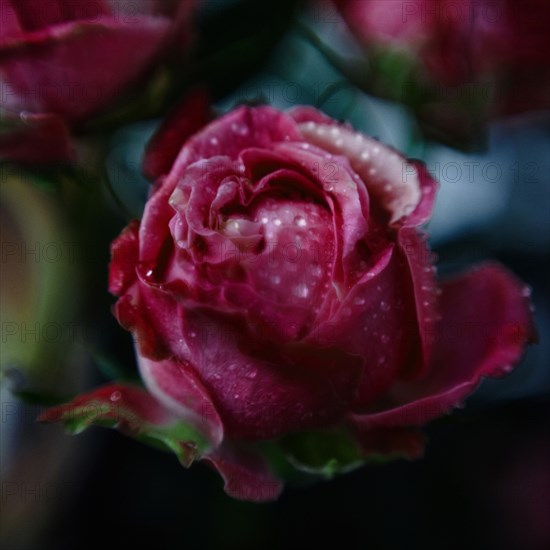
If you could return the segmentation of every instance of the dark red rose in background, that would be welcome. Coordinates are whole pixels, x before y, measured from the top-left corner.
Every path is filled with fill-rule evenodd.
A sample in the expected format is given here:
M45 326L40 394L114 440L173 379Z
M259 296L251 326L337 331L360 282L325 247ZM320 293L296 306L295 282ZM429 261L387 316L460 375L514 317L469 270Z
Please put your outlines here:
M451 132L468 133L468 116L488 118L493 116L515 114L541 109L550 109L550 70L548 65L550 5L546 0L528 0L524 2L513 0L404 0L400 1L372 0L334 0L351 31L367 49L371 62L377 63L376 58L381 54L387 65L386 53L391 52L401 59L401 68L408 63L410 70L404 82L393 83L393 89L387 91L391 95L405 94L410 102L422 101L417 107L422 118ZM387 64L390 79L396 66Z
M226 479L226 490L234 496L257 500L276 498L281 485L269 465L274 447L302 469L331 474L375 457L419 456L424 444L419 427L463 402L485 376L499 376L511 370L534 335L526 290L521 282L499 265L487 264L446 282L438 282L420 226L430 218L436 187L423 165L305 106L283 113L269 107L240 108L222 117L185 140L168 173L159 176L141 221L130 224L113 244L109 290L119 297L115 307L116 318L135 335L140 372L148 392L111 386L48 413L45 419L67 418L88 403L108 407L104 417L128 426L128 415L115 415L109 403L128 403L123 410L135 410L134 425L145 434L155 425L163 434L180 420L201 435L181 437L180 445L214 465ZM155 166L162 166L163 136L155 138Z
M0 0L0 99L0 158L28 162L68 160L72 155L69 130L110 106L150 71L161 58L170 52L181 56L190 36L190 17L195 1L145 0L134 1L116 0Z

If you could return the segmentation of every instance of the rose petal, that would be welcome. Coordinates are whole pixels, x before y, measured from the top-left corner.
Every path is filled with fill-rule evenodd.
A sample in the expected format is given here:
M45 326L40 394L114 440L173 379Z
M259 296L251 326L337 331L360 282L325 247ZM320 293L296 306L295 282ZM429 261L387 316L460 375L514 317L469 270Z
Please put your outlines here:
M216 447L222 442L224 431L222 422L208 392L192 369L184 363L175 359L170 359L162 361L153 361L138 355L138 363L142 377L149 390L167 409L171 410L173 414L194 426L202 433L207 434L210 441Z
M189 467L196 458L209 451L209 446L202 435L176 417L142 388L118 384L111 384L77 397L69 403L49 409L40 415L39 420L46 422L63 422L72 433L79 433L94 423L102 425L111 424L124 434L154 443L158 446L159 442L176 454L183 466Z
M407 426L420 425L448 411L475 390L484 376L497 377L510 371L513 364L518 362L527 344L534 341L536 336L525 289L515 277L500 266L490 264L473 270L442 285L443 293L440 300L442 319L438 332L430 371L426 377L413 383L399 382L392 390L384 407L367 415L356 415L352 417L367 427L388 426Z
M139 221L132 221L114 241L111 245L111 261L109 267L109 290L112 294L120 296L136 281L136 268L138 263L139 249L139 243L138 239L139 225Z
M432 265L434 256L430 251L427 244L427 236L420 234L415 227L402 227L398 232L398 244L407 261L415 304L416 316L418 327L417 332L421 350L419 361L416 365L411 361L405 370L411 375L421 375L428 369L432 355L434 337L436 323L439 319L438 300L439 289L435 274L435 269Z
M173 419L172 414L155 399L143 389L136 386L127 386L119 384L109 384L77 397L69 403L48 409L39 416L39 421L50 422L56 422L70 418L86 417L90 423L102 419L110 419L115 421L138 425L142 422L154 424L166 424ZM86 409L81 414L77 411L82 408ZM106 405L105 410L101 409L102 404Z
M153 180L163 175L168 174L182 146L188 138L203 127L212 117L209 99L205 89L197 88L190 91L176 108L165 120L147 146L143 163L143 172L149 179Z
M211 464L220 474L223 478L225 483L225 490L228 495L238 499L259 502L276 500L283 489L283 483L273 475L263 457L252 449L236 444L224 444L223 447L206 456L203 460Z
M7 0L17 11L18 17L21 24L25 31L29 31L38 30L48 26L80 19L88 19L92 20L102 15L106 15L109 13L105 2L101 0L86 0L86 2L82 2L71 0L17 0L13 1Z
M68 128L61 118L52 114L40 114L22 113L17 117L3 111L0 114L3 122L9 128L0 130L0 160L7 160L32 164L43 164L55 162L69 162L74 160L75 152Z
M203 310L186 310L185 323L181 333L188 349L180 348L178 355L190 363L197 372L212 398L223 421L227 436L252 440L272 438L285 433L314 428L336 422L344 412L357 383L360 367L354 357L326 348L319 350L292 345L287 346L271 345L257 338L251 338L246 324Z
M370 195L374 196L390 215L390 223L401 221L418 207L422 197L421 188L417 167L408 161L399 153L371 138L365 136L346 127L335 124L322 124L311 121L299 124L300 130L307 141L332 153L345 156L353 169L361 178L365 184Z
M94 21L85 21L64 23L38 31L29 36L3 43L0 52L2 64L1 73L6 85L13 93L5 94L5 109L17 113L21 111L54 112L72 121L79 121L103 108L117 98L123 89L143 74L144 68L148 68L163 45L170 22L166 18L134 17L131 23L126 24L103 15ZM86 67L86 71L81 70L83 62Z

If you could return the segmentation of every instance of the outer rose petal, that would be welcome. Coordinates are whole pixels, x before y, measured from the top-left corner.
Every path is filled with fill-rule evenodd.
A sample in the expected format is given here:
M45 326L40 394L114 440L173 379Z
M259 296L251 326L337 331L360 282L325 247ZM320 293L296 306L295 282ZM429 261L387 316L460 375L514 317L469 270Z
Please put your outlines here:
M209 393L223 422L226 436L251 440L269 439L292 432L321 427L338 422L343 416L360 374L360 366L355 358L328 347L318 350L292 345L267 347L266 343L249 338L246 325L239 325L236 320L230 320L198 309L186 311L185 322L181 330L182 345L178 356L191 364Z
M354 171L359 175L365 184L370 195L376 198L379 204L383 206L390 215L390 224L398 221L403 224L409 215L419 208L422 198L420 179L415 166L411 164L399 153L371 138L340 125L334 124L322 124L311 121L298 125L305 140L334 154L343 155L349 162Z
M84 21L64 23L3 43L0 50L1 74L7 87L12 90L3 108L16 113L27 110L35 112L54 112L72 121L79 121L111 103L123 88L130 84L143 73L144 67L148 67L163 46L170 22L167 18L137 17L130 23L125 25L108 17L100 17L95 21ZM81 70L83 62L86 67L86 71Z
M147 146L143 163L143 172L149 179L153 180L163 175L167 175L180 151L182 144L192 135L203 127L212 117L208 96L203 88L198 88L189 92L171 115L167 117L157 132Z
M138 387L110 384L78 397L69 403L48 409L39 416L39 420L45 422L64 422L74 433L78 433L94 423L113 423L116 428L127 435L138 437L143 437L162 442L176 454L184 466L188 467L197 459L202 459L215 467L224 479L226 492L232 497L246 500L257 501L275 500L282 490L282 482L272 474L262 455L251 446L226 443L222 446L211 450L203 440L201 434L185 427L180 415L167 408L146 391ZM178 380L177 389L182 390Z
M111 262L109 266L109 291L113 294L120 296L133 284L136 279L136 267L138 262L139 246L138 237L139 225L139 221L132 221L113 242L111 245Z
M160 425L168 423L173 419L173 415L147 392L139 387L125 386L118 384L109 384L77 397L70 403L50 408L39 416L39 421L50 422L57 422L71 415L75 418L80 414L76 411L81 407L88 407L88 414L94 413L90 405L106 403L111 407L102 415L98 407L95 415L91 420L99 420L99 416L127 424L131 428L139 429L139 423L144 422Z
M3 111L0 115L5 123L12 125L6 132L0 131L0 160L8 160L18 162L32 163L69 162L74 158L75 153L68 128L60 117L50 114L39 114L23 113L18 117L5 116Z
M442 319L435 343L435 349L430 371L426 377L413 383L397 383L388 396L389 401L383 409L366 415L351 415L352 422L359 423L366 428L421 425L443 414L458 404L475 389L483 377L496 377L508 372L520 358L526 345L535 341L536 337L525 289L515 277L498 265L487 265L473 270L442 285L443 293L440 300Z
M179 418L189 422L202 432L207 434L214 446L218 446L223 440L223 425L216 409L206 389L198 377L188 365L174 359L162 361L151 361L138 355L138 362L141 374L150 392Z
M283 483L271 473L267 464L262 456L250 448L233 444L226 444L219 449L203 458L216 468L225 481L225 490L227 494L237 499L253 501L272 501L277 499L283 488Z
M301 136L292 118L270 107L265 106L256 108L242 107L209 124L201 131L188 140L183 146L166 180L166 185L173 189L179 181L185 169L194 162L218 156L226 156L233 160L237 160L241 152L246 149L259 147L269 149L273 143L282 141L295 140L300 140Z
M436 323L439 317L438 308L438 284L435 274L435 267L432 266L433 256L426 243L427 236L420 234L415 227L401 227L398 232L398 244L407 260L413 294L415 302L414 306L418 328L417 336L420 349L420 362L415 364L409 364L407 370L410 375L425 373L429 366L433 350L433 343Z

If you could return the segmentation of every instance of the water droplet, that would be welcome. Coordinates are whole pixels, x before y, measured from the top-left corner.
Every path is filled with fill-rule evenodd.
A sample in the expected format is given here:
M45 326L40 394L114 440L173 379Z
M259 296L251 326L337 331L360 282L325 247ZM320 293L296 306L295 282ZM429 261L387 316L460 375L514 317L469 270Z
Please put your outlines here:
M381 309L386 312L390 310L390 306L387 302L383 301L380 304Z
M295 226L296 225L300 227L304 227L308 224L307 223L306 219L302 216L296 216L294 219Z
M323 271L320 265L315 265L311 267L311 272L315 277L319 277L322 275Z
M210 140L210 144L215 146L219 144L219 141L217 137L211 137Z
M385 356L380 356L378 359L378 365L380 366L386 363L387 359Z
M279 226L281 226L282 222L281 220L277 218L273 221L274 225Z
M236 370L237 366L237 365L232 363L228 366L228 370L232 372Z
M277 285L281 283L281 276L276 274L274 274L270 276L270 281L275 285Z
M376 155L380 152L380 148L377 146L373 148L372 153Z
M340 148L341 147L343 146L344 142L345 141L341 138L338 138L335 142L335 146Z
M195 338L197 336L196 332L190 332L189 335L191 338Z
M257 372L256 370L252 370L247 374L247 378L251 379L255 379L257 376Z
M295 287L293 293L294 291L295 296L299 297L300 298L306 298L309 294L309 288L304 284L300 284Z
M266 224L267 224L269 220L268 219L268 218L264 216L264 217L261 218L261 223L265 225Z
M335 127L333 128L331 128L330 132L332 136L336 137L336 136L340 135L340 129Z
M530 297L532 293L532 289L528 286L525 286L522 291L522 296L526 297Z
M239 399L240 397L241 396L237 393L234 394L234 399Z
M356 296L354 300L354 304L359 305L364 305L365 303L365 299L361 296Z
M154 270L150 269L146 272L146 276L148 277L152 277L153 275L153 271Z
M366 161L370 159L370 155L368 151L365 151L360 154L360 158L362 161Z
M388 335L384 334L382 335L381 335L380 339L382 343L386 344L390 342L390 337Z
M392 185L391 184L387 184L384 186L384 190L388 192L391 191L392 187Z
M112 393L111 392L110 399L113 402L119 401L120 400L122 396L121 392L117 390Z

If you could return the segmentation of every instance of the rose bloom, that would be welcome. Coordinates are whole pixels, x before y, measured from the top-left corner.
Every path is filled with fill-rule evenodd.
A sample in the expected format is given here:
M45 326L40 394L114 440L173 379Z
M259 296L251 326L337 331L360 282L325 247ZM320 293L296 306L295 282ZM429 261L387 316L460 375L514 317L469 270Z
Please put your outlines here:
M0 0L0 113L2 120L0 131L0 158L25 162L45 162L71 159L73 153L69 129L77 128L88 119L106 109L151 71L159 61L171 52L181 56L189 38L190 15L195 1L149 0Z
M379 53L392 52L410 67L404 82L390 83L389 95L402 91L413 104L420 98L420 104L414 106L425 125L437 127L431 131L460 134L467 134L480 119L550 108L550 71L548 65L550 3L545 0L528 0L521 2L514 0L481 0L473 2L469 0L333 0L349 28L366 50L371 62ZM375 73L372 78L381 77Z
M185 138L177 120L155 139L148 153L156 158L157 180L140 222L132 222L113 243L109 290L119 297L114 310L118 321L135 336L139 369L147 391L113 384L46 413L44 420L79 419L88 405L92 406L81 426L98 419L111 420L130 433L148 435L168 443L187 465L195 458L203 458L220 471L232 496L254 500L275 499L282 487L273 467L275 453L304 471L333 475L374 458L417 457L423 452L422 425L459 405L486 376L499 376L511 370L534 335L526 287L500 265L487 264L444 282L438 281L424 234L418 229L430 216L437 185L420 162L407 160L396 151L306 106L285 113L266 107L240 107ZM162 154L175 139L181 140L177 159L164 158L169 168L163 172ZM193 428L174 440L177 425Z

